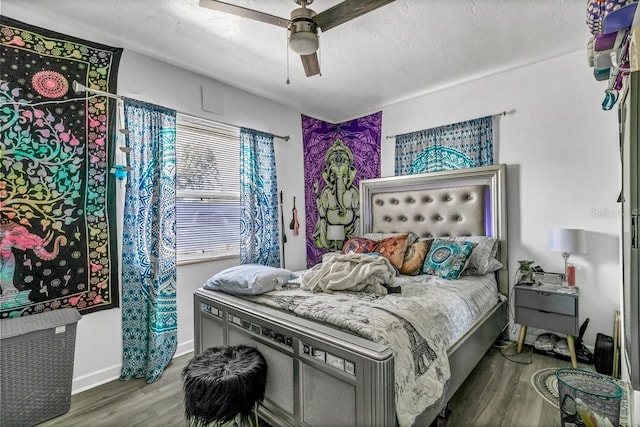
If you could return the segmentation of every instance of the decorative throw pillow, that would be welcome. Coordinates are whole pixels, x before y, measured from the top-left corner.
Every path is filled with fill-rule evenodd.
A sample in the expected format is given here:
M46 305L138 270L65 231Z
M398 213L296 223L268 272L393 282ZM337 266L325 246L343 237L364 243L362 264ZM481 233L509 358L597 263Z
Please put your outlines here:
M243 264L223 270L213 276L202 286L206 289L220 291L236 295L255 295L271 291L297 277L298 276L289 270L256 264Z
M363 237L350 237L344 244L342 250L342 254L353 253L368 253L373 252L377 242Z
M377 252L389 260L393 266L400 270L403 263L405 254L407 250L409 234L404 234L383 239L377 242L372 252Z
M393 233L365 233L362 237L366 238L371 240L378 241L392 237L404 236L404 235L408 234L408 239L407 243L410 245L417 241L419 237L417 234L411 232L407 233L401 233L395 232Z
M400 269L400 273L406 275L416 275L420 274L426 256L433 240L422 240L409 245L405 253L402 266Z
M432 244L430 249L424 261L423 270L425 274L435 275L445 279L458 279L461 273L465 268L474 246L472 242L459 242L436 239Z
M469 258L468 264L463 273L465 275L481 276L500 269L504 266L496 259L498 247L498 241L496 237L482 236L461 236L459 237L443 237L442 240L461 242L465 241L475 243L474 248Z

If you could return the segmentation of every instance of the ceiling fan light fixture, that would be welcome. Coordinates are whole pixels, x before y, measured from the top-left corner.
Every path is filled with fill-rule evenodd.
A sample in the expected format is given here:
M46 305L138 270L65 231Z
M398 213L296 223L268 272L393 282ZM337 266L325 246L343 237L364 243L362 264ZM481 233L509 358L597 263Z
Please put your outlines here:
M314 0L292 0L301 7L292 10L288 19L218 0L199 0L199 5L216 11L228 13L285 28L288 30L288 43L289 49L300 56L307 77L320 74L319 62L317 53L319 46L318 30L324 32L335 27L395 1L396 0L344 0L318 14L307 6L312 4ZM287 48L287 65L289 57Z
M319 45L318 38L316 34L312 32L295 32L290 35L289 42L289 46L291 50L297 54L302 55L308 55L312 54L317 51Z

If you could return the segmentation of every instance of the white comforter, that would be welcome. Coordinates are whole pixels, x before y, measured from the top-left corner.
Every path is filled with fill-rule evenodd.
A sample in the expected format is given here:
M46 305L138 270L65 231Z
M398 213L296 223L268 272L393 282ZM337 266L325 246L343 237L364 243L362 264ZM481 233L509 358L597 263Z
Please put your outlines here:
M473 322L498 302L496 279L489 275L485 277L473 277L463 276L463 280L449 281L432 276L398 277L395 282L402 290L401 294L380 295L360 292L312 293L300 288L297 284L289 285L283 290L247 298L259 303L288 311L300 316L326 323L388 346L394 352L395 370L396 412L400 427L411 426L419 414L442 398L450 375L447 353L449 346L463 334Z
M381 295L387 295L387 290L383 285L393 285L395 281L395 270L387 258L375 255L352 253L344 254L328 253L323 255L322 263L317 264L302 275L302 286L310 291L331 293L337 291L371 292Z

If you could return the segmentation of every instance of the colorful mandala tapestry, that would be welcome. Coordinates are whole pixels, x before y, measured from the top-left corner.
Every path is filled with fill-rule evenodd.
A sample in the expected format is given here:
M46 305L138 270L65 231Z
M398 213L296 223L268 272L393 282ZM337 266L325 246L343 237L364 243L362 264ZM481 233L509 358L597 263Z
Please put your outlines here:
M332 124L302 115L304 155L307 255L307 266L311 267L321 261L323 254L329 251L341 249L344 242L359 229L359 183L361 179L380 177L380 138L382 113L378 112L368 116L337 124Z
M74 93L73 80L93 89L115 93L117 70L122 50L63 35L0 16L0 314L1 318L22 316L65 307L75 307L82 313L117 307L119 299L115 223L115 179L110 170L115 134L115 102L104 96L85 98L85 93Z
M400 135L396 135L395 160L395 175L397 176L475 167L493 164L493 116L485 117Z

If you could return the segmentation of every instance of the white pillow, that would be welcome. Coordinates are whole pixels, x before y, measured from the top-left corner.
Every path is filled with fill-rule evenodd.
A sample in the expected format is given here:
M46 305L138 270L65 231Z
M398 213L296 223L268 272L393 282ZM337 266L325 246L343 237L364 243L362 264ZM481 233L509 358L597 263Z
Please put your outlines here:
M466 241L476 244L469 258L468 264L462 274L467 275L481 276L494 271L500 270L503 266L496 258L498 247L498 241L496 237L480 236L460 236L458 237L443 237L440 239L459 242Z
M271 291L297 277L298 276L289 270L256 264L244 264L223 270L210 278L203 287L209 290L223 291L223 292L235 295L256 295Z

